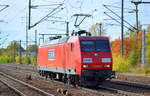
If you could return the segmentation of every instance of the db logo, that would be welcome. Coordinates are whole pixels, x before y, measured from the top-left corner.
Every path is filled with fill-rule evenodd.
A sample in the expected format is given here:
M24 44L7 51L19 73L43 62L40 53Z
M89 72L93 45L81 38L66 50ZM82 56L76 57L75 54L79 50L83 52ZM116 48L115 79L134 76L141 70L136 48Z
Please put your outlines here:
M95 53L94 56L98 56L98 53Z

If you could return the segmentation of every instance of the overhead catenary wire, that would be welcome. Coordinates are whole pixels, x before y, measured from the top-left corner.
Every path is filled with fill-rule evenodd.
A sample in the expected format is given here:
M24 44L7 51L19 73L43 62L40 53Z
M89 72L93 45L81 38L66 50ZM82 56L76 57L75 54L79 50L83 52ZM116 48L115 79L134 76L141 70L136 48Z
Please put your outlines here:
M71 21L69 15L70 17L70 14L72 10L71 11L72 7L71 9L70 6L67 1L69 0L66 0L65 3L66 7L65 5L66 8L64 9L67 10L68 8L68 12L64 13L67 14L66 18L63 13L63 15L63 17L61 13L60 15L59 13L60 17L61 15L63 20L64 18L65 20L68 16L69 20L68 18L67 21ZM83 3L81 2L83 0L80 0L80 2L78 2L79 5L75 5L77 2L77 0L74 0L76 1L72 3L72 0L70 0L71 5L74 5L74 7L79 7L78 6L81 7L81 9L79 8L78 9L74 8L73 12L74 10L74 13L77 9L79 13L80 11L79 10L82 10L84 13L84 10L83 10L86 5L86 4L82 4L82 7L80 5L79 3ZM17 20L18 18L22 13L16 16L14 16L16 13L14 15L13 13L12 16L11 15L12 14L9 14L7 14L11 16L12 19L13 19L12 17L14 17L15 17L14 20L10 21L13 22L11 21L19 22ZM48 5L48 2L52 2L53 4L53 2L58 3L59 1L58 2L49 0L40 0L45 3L46 1ZM118 8L120 6L117 1L117 4L116 1L112 1L115 2L116 5L113 5L115 4L111 2L111 5L116 6L118 5ZM34 1L37 5L38 3L35 2L37 1L41 1L39 0L32 0L33 3ZM96 1L92 1L93 5L95 2ZM88 2L85 0L84 0L84 3ZM33 18L33 22L36 22L34 20ZM124 17L127 18L128 20L128 17ZM18 9L21 10L21 9L22 8ZM23 0L26 1L28 0ZM44 25L39 25L42 26ZM59 0L61 1L63 0ZM126 0L128 1L130 0ZM34 15L36 15L35 13ZM43 13L42 15L44 15ZM102 15L101 13L100 15ZM10 19L10 17L8 18ZM47 26L49 26L48 24ZM100 1L101 3L101 0ZM34 16L33 17L34 19ZM95 17L94 18L95 20ZM13 23L14 25L14 22ZM12 23L11 24L12 26Z
M107 6L115 8L120 9L121 7L110 5L105 5ZM124 9L129 10L133 10L135 9L125 8Z
M120 22L111 16L109 15L105 12L103 13L118 23L121 24L121 22ZM125 25L123 26L125 27L129 30L132 31L134 31Z
M15 15L15 16L12 16L13 19L14 17L18 17L18 15L15 14L15 12L18 14L20 14L23 13L25 8L19 8L20 10L19 12L17 12L19 10L17 9L17 11L15 10L15 12L12 11L8 11L7 13L4 14L2 14L5 15L3 18L8 18L6 16L8 16L11 17L11 15L10 15L11 13L10 12L12 12L13 13L13 15ZM7 4L9 8L7 8L7 10L12 10L14 7L17 7L18 2L13 2L13 0L3 0L4 1L4 3L9 3ZM7 21L11 21L11 19ZM21 7L24 7L24 6L21 6ZM22 3L23 4L26 2ZM27 1L27 0L24 0ZM9 2L6 1L9 1ZM22 11L22 12L21 12ZM7 15L6 15L7 14Z
M64 7L62 7L62 8L58 10L49 16L47 17L50 18L51 17L57 13L63 10L64 9L66 8Z
M109 8L108 9L107 5L102 5L115 15L119 18L121 19L121 17ZM136 28L130 24L130 23L125 20L122 20L129 25L136 30L138 29Z
M59 5L61 4L50 4L48 5L32 5L31 8L34 9L45 9L43 8L47 9L50 9L50 7ZM52 9L52 8L51 7L51 9Z
M0 12L7 8L8 7L10 6L8 5L0 5L0 6L4 7L0 9Z
M9 15L11 13L9 12L13 12L11 11L4 14L5 16L2 18L8 18L8 20L5 20L8 22L5 24L6 25L2 27L3 29L8 27L9 24L15 20L17 19L15 18L19 18L17 17L23 14L21 13L24 13L27 7L26 6L20 10L16 11L16 14L13 14L13 16ZM11 4L13 3L9 4L9 6L8 10L11 9L16 6L17 3L13 4ZM8 17L9 16L9 19Z
M57 6L57 7L47 14L48 14L34 24L32 25L30 25L30 23L29 23L29 29L34 27L45 20L46 18L48 18L49 15L51 15L51 16L55 14L53 12L55 12L58 8L60 8L63 4L59 4L59 6ZM52 14L52 15L51 14Z

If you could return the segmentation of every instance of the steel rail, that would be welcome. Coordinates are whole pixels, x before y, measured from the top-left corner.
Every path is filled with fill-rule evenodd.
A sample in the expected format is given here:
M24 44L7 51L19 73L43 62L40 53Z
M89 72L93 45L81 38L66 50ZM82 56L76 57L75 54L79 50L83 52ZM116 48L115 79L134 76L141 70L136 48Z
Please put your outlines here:
M26 95L14 87L8 84L6 84L8 83L1 80L0 81L1 82L9 88L13 90L14 91L16 91L14 92L21 96L26 96Z
M128 96L144 96L144 95L130 92L120 90L113 88L111 88L103 86L100 86L98 87L104 89L115 92L115 93L125 96L123 95Z
M108 92L104 92L101 90L100 89L97 89L95 90L95 89L91 89L91 88L80 87L81 86L77 87L79 90L82 89L83 91L86 91L86 92L92 92L92 93L98 94L103 96L116 96L116 94L118 95L118 94L121 94L121 95L127 95L127 96L131 96L132 95L132 96L143 96L140 94L140 95L135 93L132 93L132 92L122 91L122 90L114 89L114 88L108 88L109 87L99 86L99 88L104 89L104 90L107 90ZM60 83L60 84L65 84L63 82L60 82L60 81L55 81L55 80L53 82ZM45 80L49 82L48 80ZM42 78L44 78L43 76ZM44 79L43 79L45 81ZM114 83L112 82L112 83ZM20 68L19 68L20 69ZM50 80L51 81L51 80Z
M99 90L90 89L88 88L81 87L78 89L81 89L85 91L91 92L99 94L103 96L116 96L116 94L109 93L103 92Z
M19 83L24 85L25 86L29 87L30 88L43 94L43 95L50 96L54 96L54 95L46 92L42 90L31 85L19 80L12 77L4 73L0 72L0 74L6 77ZM23 96L23 95L22 94L22 96Z
M135 82L124 81L122 80L116 79L109 82L116 84L129 86L141 88L150 90L150 84L147 84Z
M119 90L114 88L106 87L101 85L101 86L98 87L106 90L109 92L104 92L99 89L98 90L82 87L79 86L78 88L79 90L82 89L84 91L90 92L101 95L106 96L116 96L116 93L118 96L118 94L130 96L144 96L141 94L139 94L126 91ZM127 81L127 84L126 81L122 81L121 83L121 80L116 80L116 83L113 79L112 81L108 81L116 84L118 84L132 86L133 84L131 81L129 85ZM147 88L144 86L148 86L146 84L142 86L138 84L138 85L134 87L137 87L144 88L142 87ZM58 81L52 81L57 83L64 84L62 82ZM108 93L110 92L113 94ZM46 81L44 79L42 80ZM20 67L19 69L21 69ZM45 77L41 77L43 78Z

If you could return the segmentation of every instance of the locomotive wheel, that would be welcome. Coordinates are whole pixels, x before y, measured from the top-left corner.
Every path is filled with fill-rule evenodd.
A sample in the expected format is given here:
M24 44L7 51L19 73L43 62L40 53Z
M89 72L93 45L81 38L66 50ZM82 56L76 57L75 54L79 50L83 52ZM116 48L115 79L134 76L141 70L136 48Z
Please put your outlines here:
M61 81L62 81L63 77L63 76L60 72L58 75L58 80Z
M75 76L75 87L79 86L80 84L79 76Z
M71 83L71 76L69 75L67 75L67 84L70 85Z
M44 76L45 75L43 70L42 72L42 76Z
M77 86L77 78L76 77L78 76L72 75L70 77L70 84L72 84L74 88L75 87Z
M63 82L66 83L67 83L66 80L67 82L67 78L66 74L63 74L62 79Z
M45 77L47 80L48 76L48 72L45 72Z
M42 75L42 73L40 69L39 74L41 77Z
M54 73L50 73L50 79L53 80L54 80L55 76L55 74Z
M79 80L78 76L74 75L67 75L67 84L70 85L70 84L74 86L72 87L76 87L79 86Z

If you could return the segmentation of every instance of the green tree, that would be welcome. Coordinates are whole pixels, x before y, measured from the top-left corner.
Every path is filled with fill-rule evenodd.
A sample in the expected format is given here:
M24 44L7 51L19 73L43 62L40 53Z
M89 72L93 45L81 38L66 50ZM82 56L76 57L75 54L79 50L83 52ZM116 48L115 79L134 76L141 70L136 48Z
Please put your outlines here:
M26 56L25 61L26 64L31 64L31 60L29 56Z
M0 55L1 57L4 53L5 51L6 53L6 49L4 48L0 48Z
M121 47L120 48L121 42L120 40L116 40L112 42L112 46L113 58L113 62L114 60L113 65L115 70L123 72L126 72L136 68L137 67L139 66L137 65L141 63L141 55L142 39L142 33L143 32L139 31L137 35L137 31L135 29L131 28L130 29L134 30L133 31L129 30L126 32L124 39L124 56L121 56L121 52L119 51ZM142 29L140 23L139 26L139 30L143 30Z
M20 49L20 45L19 42L18 42L14 40L15 41L13 41L7 46L7 50L6 50L5 54L10 56L13 57L14 62L15 60L16 55L17 56ZM22 46L21 48L22 52L24 50Z
M129 64L133 67L137 65L138 59L138 58L136 50L132 50L129 57Z
M149 24L147 28L146 39L146 62L150 67L150 26Z
M30 52L37 52L38 50L38 46L34 44L35 45L30 45L27 47L27 51Z

